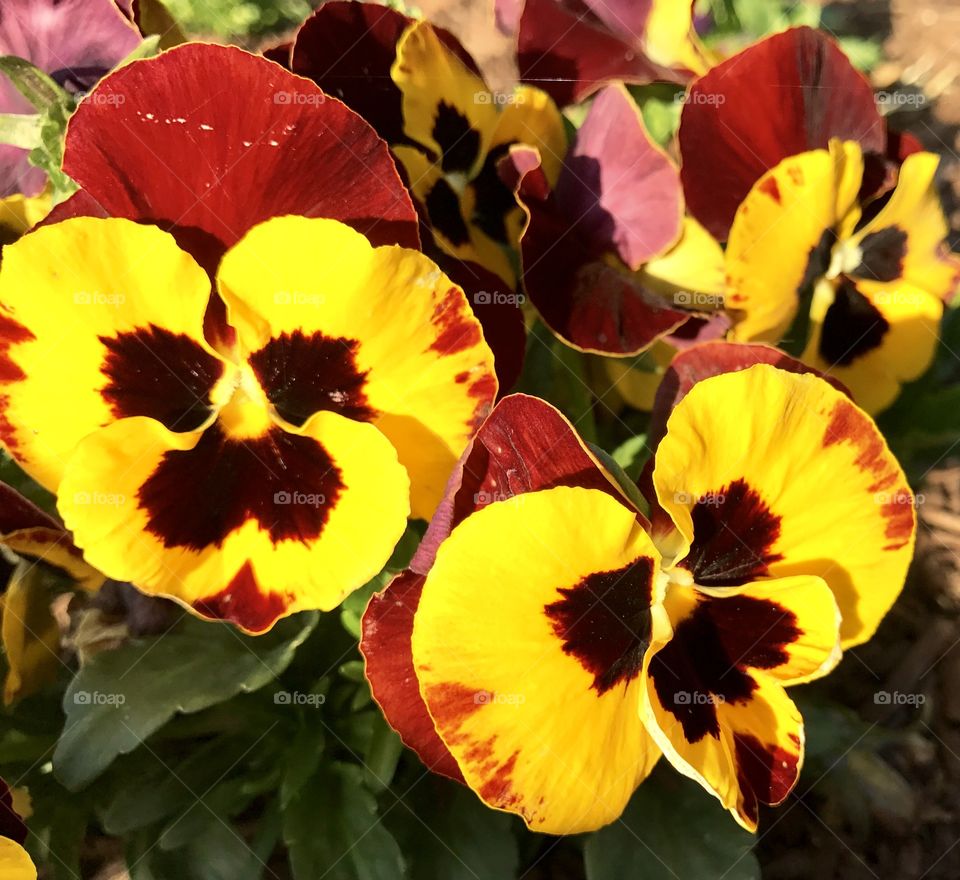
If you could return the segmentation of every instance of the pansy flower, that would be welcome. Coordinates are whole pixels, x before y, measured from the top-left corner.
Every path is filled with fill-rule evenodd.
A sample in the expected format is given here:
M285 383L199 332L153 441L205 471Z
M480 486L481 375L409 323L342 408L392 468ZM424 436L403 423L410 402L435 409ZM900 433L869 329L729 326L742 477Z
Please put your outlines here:
M925 152L907 156L900 170L897 186L877 213L865 222L858 196L864 177L864 160L858 143L833 141L828 150L817 150L787 158L759 179L738 210L728 240L726 307L734 318L733 338L777 342L786 338L809 364L836 377L850 388L859 404L870 412L878 412L894 402L903 383L919 378L931 364L936 351L943 303L957 287L957 265L948 258L945 240L949 230L934 183L939 157Z
M25 59L52 77L59 85L74 93L85 93L106 73L133 51L140 42L140 35L126 20L112 0L5 0L0 11L0 55L10 55ZM37 197L44 188L44 173L28 163L28 150L0 144L0 199L14 196ZM4 75L0 75L0 113L33 114L37 111ZM0 204L0 223L5 219Z
M684 218L684 202L678 170L669 157L650 139L636 105L622 86L610 86L597 96L555 180L531 150L515 150L511 158L518 179L517 192L528 218L521 239L522 277L525 291L547 325L568 344L584 351L621 356L637 354L685 324L692 317L712 313L722 303L723 255L717 242L692 218Z
M554 178L567 143L560 111L543 91L525 86L503 96L490 92L472 59L448 32L375 5L336 2L322 6L297 34L292 56L292 70L312 78L363 114L390 144L400 162L437 246L442 252L461 261L477 263L512 285L516 276L507 251L516 245L521 217L512 192L500 179L497 166L515 144L524 144L537 149ZM345 54L334 45L345 41L356 48Z
M538 86L548 92L561 106L581 101L606 83L617 81L644 84L656 81L684 82L709 67L710 55L694 33L693 4L671 0L496 0L498 22L502 30L516 35L518 64L522 81Z
M37 880L37 870L23 846L29 832L14 803L14 794L5 781L0 780L0 875L6 880Z
M693 82L685 95L678 137L682 162L681 173L688 210L720 241L726 241L737 210L757 180L788 157L827 147L832 138L857 142L868 160L870 173L865 181L867 194L888 188L896 180L895 168L888 167L888 157L896 162L919 147L914 138L889 132L867 78L855 69L836 42L819 30L800 26L765 38L720 63Z
M517 395L503 399L472 443L409 571L372 600L364 618L363 650L374 695L404 740L438 771L462 780L489 806L519 814L531 829L552 833L587 832L614 820L661 755L716 796L742 826L755 830L759 803L779 804L796 783L803 757L803 721L783 687L822 676L838 662L841 647L868 639L902 587L914 540L915 515L905 479L873 423L845 394L813 374L789 372L763 363L698 381L675 405L656 453L649 492L653 524L638 510L636 488L618 481L556 411L542 401Z
M808 28L796 28L762 41L721 64L692 84L682 114L679 135L685 193L690 210L718 237L727 240L725 305L734 322L733 339L782 342L809 364L840 379L867 411L878 412L893 402L902 383L918 378L932 362L943 301L954 291L957 271L945 248L947 225L933 184L938 160L909 140L888 132L869 84L828 37Z
M411 24L399 42L392 75L401 92L405 134L415 145L394 145L394 152L404 167L414 195L425 208L434 237L441 249L459 259L477 262L510 283L516 276L507 251L518 241L522 215L509 188L501 181L497 166L515 144L525 144L538 150L547 179L555 182L566 145L562 119L552 100L543 92L524 85L505 97L503 106L487 85L444 45L427 22Z
M43 227L8 248L0 271L2 442L29 474L57 496L58 509L89 563L113 579L132 583L145 592L174 598L203 616L228 619L251 632L265 631L281 616L306 608L329 609L381 569L405 527L407 515L430 517L451 469L497 393L491 355L462 293L420 252L393 246L374 247L362 234L334 220L285 217L254 226L223 258L216 273L216 294L223 298L234 344L213 348L202 333L212 289L206 272L167 232L123 219L78 218Z

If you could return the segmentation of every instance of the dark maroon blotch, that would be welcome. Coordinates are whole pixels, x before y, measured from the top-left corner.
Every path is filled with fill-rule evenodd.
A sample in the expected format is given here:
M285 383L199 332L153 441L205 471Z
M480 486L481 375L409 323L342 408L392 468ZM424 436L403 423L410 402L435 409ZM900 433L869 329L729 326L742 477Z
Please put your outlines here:
M650 639L653 561L646 557L641 557L623 568L590 574L573 587L559 589L564 598L545 606L545 611L557 636L562 640L564 652L576 658L585 669L594 676L593 688L601 695L620 683L628 683L639 674Z
M318 332L307 335L297 330L273 338L257 352L250 356L249 362L268 398L282 418L299 427L313 414L322 410L332 411L355 420L370 421L376 417L376 410L369 406L364 390L366 374L357 367L358 342L352 339L327 337Z
M716 738L720 735L716 707L720 702L733 703L747 701L757 686L748 669L773 669L787 661L786 647L800 636L794 614L777 603L748 596L734 596L721 599L702 597L694 612L676 625L673 639L651 659L649 672L661 705L678 719L688 742L695 743L708 734Z
M165 547L183 547L198 551L210 546L220 546L230 533L252 518L274 543L284 540L312 541L320 536L344 486L340 472L323 446L312 438L292 434L276 427L261 437L238 440L225 435L218 422L206 429L194 449L168 451L137 494L141 505L148 513L147 530L161 540Z
M854 282L844 276L839 283L835 296L824 317L819 346L820 355L831 365L846 366L880 346L889 328L889 323L880 312L857 288Z
M444 178L439 178L425 198L425 206L431 225L449 240L452 245L460 246L469 242L470 234L462 215L459 197L450 185Z
M170 430L183 432L196 430L207 420L212 412L209 394L223 373L224 364L190 337L151 324L146 327L112 336L99 337L107 352L100 370L108 380L101 393L117 419L143 415L157 420Z
M479 132L473 129L465 115L448 103L441 101L438 107L432 134L433 138L441 149L441 166L444 172L466 172L471 170L479 155L481 141Z
M768 574L768 566L783 557L771 551L780 534L780 517L773 513L763 499L743 479L737 479L718 491L705 494L697 500L691 512L694 536L690 551L680 565L691 572L696 583L711 587L731 587L738 586Z
M893 282L903 275L903 264L907 249L907 235L905 231L895 226L891 226L865 236L861 243L861 263L852 274L865 279L883 282Z

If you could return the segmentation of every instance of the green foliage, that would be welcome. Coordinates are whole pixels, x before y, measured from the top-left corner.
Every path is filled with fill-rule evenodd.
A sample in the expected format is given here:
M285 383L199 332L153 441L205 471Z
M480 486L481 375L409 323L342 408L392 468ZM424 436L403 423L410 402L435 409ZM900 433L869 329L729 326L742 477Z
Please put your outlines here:
M693 781L683 779L671 771L664 773L662 767L637 790L621 819L590 836L584 846L587 880L618 880L625 877L637 877L646 880L704 880L721 877L727 880L760 880L759 866L751 851L753 836L737 827L718 802Z
M254 691L274 681L289 664L295 651L316 625L316 614L305 614L280 622L270 633L256 638L243 636L225 624L212 624L188 619L175 631L102 654L81 670L68 687L62 703L67 721L53 757L55 773L68 789L77 790L92 782L117 756L132 751L178 713L196 713L241 693Z
M323 767L307 781L283 811L283 839L288 849L294 880L316 880L319 876L332 880L396 880L404 875L404 861L397 843L378 816L376 800L370 792L364 789L362 771L355 765L337 762Z
M259 37L278 32L294 27L307 17L318 3L305 0L205 0L163 0L173 17L187 33L199 35L211 35L226 39L241 37Z

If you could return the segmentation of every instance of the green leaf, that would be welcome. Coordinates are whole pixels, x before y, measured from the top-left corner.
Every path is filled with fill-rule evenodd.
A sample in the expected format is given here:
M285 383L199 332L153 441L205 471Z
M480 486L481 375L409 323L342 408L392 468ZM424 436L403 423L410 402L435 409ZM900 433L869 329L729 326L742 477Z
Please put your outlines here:
M672 141L679 125L683 91L681 87L669 84L653 84L653 85L629 87L629 91L640 109L646 127L652 139L663 148Z
M388 880L397 880L404 875L404 863L399 847L378 816L376 800L363 786L363 774L360 767L338 763L325 767L305 785L283 812L283 838L288 850L294 880Z
M839 41L841 48L848 57L853 66L864 72L868 72L877 67L883 57L882 46L877 42L867 39L856 37L841 37Z
M696 784L669 771L660 770L640 786L620 820L591 835L585 843L586 880L621 880L625 877L637 877L646 880L705 880L722 877L726 880L760 880L759 864L751 851L755 837L741 829L717 801Z
M38 114L12 114L2 113L0 117L0 143L9 145L24 149L32 149L40 143L42 117Z
M317 624L317 614L309 613L282 620L268 633L258 637L242 636L228 625L187 619L179 629L101 654L79 672L66 691L63 703L67 721L53 756L54 771L66 787L76 792L101 774L118 755L129 753L179 712L187 714L197 712L244 692L253 691L271 682L289 665L298 647Z
M372 736L364 757L364 767L366 774L368 787L375 791L383 790L390 785L396 770L403 747L400 737L387 723L383 717L377 715Z
M72 98L52 78L25 59L14 56L0 56L0 75L5 75L29 103L42 113L57 105L67 106L72 104Z
M623 441L611 454L615 462L620 465L629 477L634 481L638 478L651 451L647 447L647 434L638 434Z
M324 755L325 738L322 729L322 723L312 723L309 715L303 726L299 730L285 756L285 763L279 793L280 808L286 808L306 783L316 772Z
M151 752L144 751L146 765L139 767L126 780L106 809L103 819L104 830L113 835L122 835L184 813L244 757L251 745L244 739L220 737L195 747L190 755L171 767Z
M617 461L602 449L592 444L588 444L591 451L598 459L603 466L616 480L626 495L638 510L642 512L645 516L649 516L650 510L649 504L640 491L635 481L631 479Z
M388 818L411 861L409 880L508 880L517 876L519 863L518 846L514 828L520 824L512 816L487 808L472 792L457 784L431 777L422 782L391 811Z

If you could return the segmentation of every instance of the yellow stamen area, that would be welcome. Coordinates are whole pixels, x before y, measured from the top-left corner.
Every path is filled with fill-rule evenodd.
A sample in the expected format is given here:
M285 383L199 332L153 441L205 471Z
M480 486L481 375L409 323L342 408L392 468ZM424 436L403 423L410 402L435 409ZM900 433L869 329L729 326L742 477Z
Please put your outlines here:
M221 427L227 435L235 439L244 439L263 436L273 425L271 417L272 407L249 365L244 365L235 370L228 372L218 383L211 396L215 405L220 401L220 407L216 417Z

